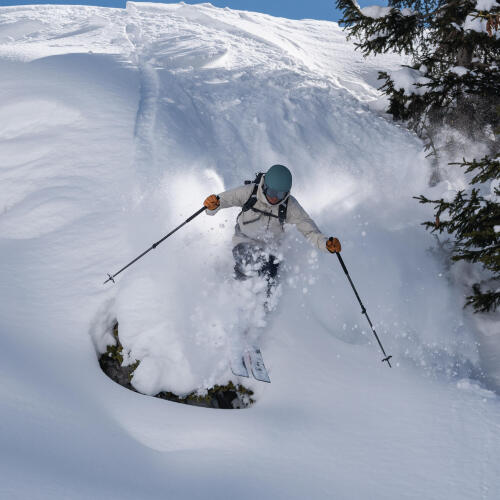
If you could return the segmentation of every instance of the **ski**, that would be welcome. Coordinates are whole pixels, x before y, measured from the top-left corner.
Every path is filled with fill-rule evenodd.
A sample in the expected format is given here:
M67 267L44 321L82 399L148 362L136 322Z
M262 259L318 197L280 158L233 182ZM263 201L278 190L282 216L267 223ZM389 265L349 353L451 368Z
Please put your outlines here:
M260 348L253 346L247 346L241 355L233 357L230 363L231 371L235 376L250 378L249 371L255 379L259 381L269 383L271 382L266 368L264 362Z
M246 349L246 356L248 360L253 377L257 380L263 382L269 383L271 382L266 368L264 362L261 351L258 347L253 346Z
M245 364L244 357L245 356L241 354L241 355L233 357L230 364L232 373L237 376L250 378L249 377L249 375L248 370Z

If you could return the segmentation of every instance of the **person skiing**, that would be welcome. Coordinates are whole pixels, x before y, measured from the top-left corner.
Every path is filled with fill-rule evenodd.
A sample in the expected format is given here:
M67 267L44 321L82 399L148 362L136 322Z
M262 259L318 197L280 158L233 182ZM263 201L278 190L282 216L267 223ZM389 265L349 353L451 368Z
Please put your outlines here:
M295 198L290 193L292 185L292 174L286 166L277 164L270 167L266 174L258 174L254 181L218 194L212 194L205 199L204 206L208 215L214 215L221 209L232 207L242 207L242 210L237 217L232 250L235 262L235 278L243 280L255 275L264 276L268 282L274 283L278 274L279 263L274 253L277 249L284 235L284 223L293 224L306 238L311 243L320 250L334 253L342 251L338 238L325 236Z
M340 254L341 244L337 238L324 236L314 222L294 197L290 195L292 184L292 175L288 168L282 165L274 165L265 173L259 173L253 182L247 182L242 186L224 192L217 195L213 194L207 197L200 208L183 222L115 273L109 275L104 283L115 282L115 277L143 257L203 212L214 216L220 209L238 206L243 208L237 218L233 240L233 253L235 261L235 278L243 280L256 275L265 277L267 281L267 297L271 297L271 292L275 284L280 261L271 252L277 248L284 234L284 223L293 224L314 245L320 250L336 254L340 264L351 286L384 356L383 360L390 368L392 355L387 355L355 287L350 277L346 266ZM252 362L252 373L256 379L270 383L259 349L253 349L250 358ZM238 366L232 368L234 374L248 377L248 371L241 356ZM269 311L267 301L264 305Z

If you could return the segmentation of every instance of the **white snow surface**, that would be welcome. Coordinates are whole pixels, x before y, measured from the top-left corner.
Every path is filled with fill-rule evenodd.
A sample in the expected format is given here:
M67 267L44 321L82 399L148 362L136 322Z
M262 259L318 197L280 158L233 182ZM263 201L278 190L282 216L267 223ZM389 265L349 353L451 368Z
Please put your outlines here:
M0 498L5 499L195 499L199 498L280 499L497 499L500 488L500 403L480 376L483 358L476 339L477 319L462 309L464 294L451 286L444 265L429 252L434 240L419 224L433 214L412 199L413 195L439 196L451 186L427 187L429 173L421 143L407 131L370 110L378 97L377 69L395 70L401 60L395 55L363 60L334 22L282 20L261 14L197 5L128 4L126 10L78 6L0 7L0 423ZM342 255L387 351L394 356L392 370L380 362L382 356L335 256L314 251L291 227L282 252L284 275L273 313L263 316L258 282L233 282L230 241L237 209L229 209L209 219L204 213L106 286L102 281L200 208L205 195L238 185L275 162L289 165L294 175L294 193L326 234L338 236L343 245ZM237 379L229 371L228 358L248 325L261 347L273 383L244 382L255 391L256 404L247 410L212 410L177 404L127 391L100 372L96 356L113 340L108 330L116 317L129 361L141 360L132 384L146 395L166 389L181 394ZM498 340L498 322L490 322L490 346Z

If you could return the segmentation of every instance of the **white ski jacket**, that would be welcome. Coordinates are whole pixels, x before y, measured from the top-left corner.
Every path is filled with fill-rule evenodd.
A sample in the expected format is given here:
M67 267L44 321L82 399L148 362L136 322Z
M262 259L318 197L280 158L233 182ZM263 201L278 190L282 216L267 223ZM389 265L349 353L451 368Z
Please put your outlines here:
M326 245L327 237L323 235L314 222L294 197L289 195L278 204L273 205L268 202L262 188L264 176L262 178L257 189L257 200L253 208L272 214L276 217L271 217L251 209L238 215L233 240L233 245L244 242L249 242L264 247L277 245L284 236L284 230L278 218L279 207L288 197L288 203L285 223L295 225L305 238L320 250L328 252ZM254 187L254 182L246 185L229 190L219 194L220 205L215 211L206 210L207 215L215 215L220 209L237 206L242 207L252 195Z

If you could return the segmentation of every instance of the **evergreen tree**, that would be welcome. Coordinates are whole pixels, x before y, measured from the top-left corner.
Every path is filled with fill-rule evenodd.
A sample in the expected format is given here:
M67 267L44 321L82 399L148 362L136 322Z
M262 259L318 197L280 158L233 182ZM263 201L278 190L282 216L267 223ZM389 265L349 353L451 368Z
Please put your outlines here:
M464 161L460 165L466 168L466 173L475 173L470 184L475 185L468 194L465 190L458 191L453 201L437 200L430 200L421 195L417 198L422 203L435 203L435 221L428 221L423 224L432 231L445 232L456 235L452 253L452 261L462 260L473 263L481 263L488 274L483 281L473 284L473 294L467 297L466 305L472 305L476 312L485 312L494 311L500 304L500 154L495 158L485 157L479 161ZM491 193L481 195L481 185L487 185L490 180Z
M418 198L421 203L435 203L436 222L425 222L425 226L434 231L447 231L456 237L451 259L481 263L490 277L483 283L476 283L473 288L474 294L466 300L477 311L494 311L500 303L500 247L499 243L500 185L499 145L494 132L499 127L500 114L495 110L500 103L500 6L496 0L389 0L388 7L360 7L355 0L337 0L337 7L344 12L341 22L348 31L348 38L354 38L356 47L366 55L393 51L409 57L410 64L391 74L380 72L379 77L384 82L380 90L389 97L389 112L397 120L403 120L424 140L426 148L431 150L435 169L432 183L439 182L439 159L443 149L452 150L457 146L451 142L441 145L435 143L439 131L446 127L458 131L469 140L483 144L490 153L480 160L463 161L466 172L474 175L471 181L471 189L458 192L453 201L430 200L422 196ZM484 290L480 287L486 285L490 288Z
M344 16L340 22L347 28L349 37L356 39L355 45L366 55L384 53L390 50L410 57L412 64L391 75L381 72L379 77L385 81L382 91L389 96L390 105L388 111L398 120L405 120L426 142L426 146L438 154L433 142L436 131L447 125L462 132L471 140L484 142L491 151L498 147L492 135L492 128L498 127L499 119L494 107L500 103L500 40L499 34L500 6L495 0L451 0L389 0L389 7L368 7L361 9L355 0L337 0L337 7L343 11Z

